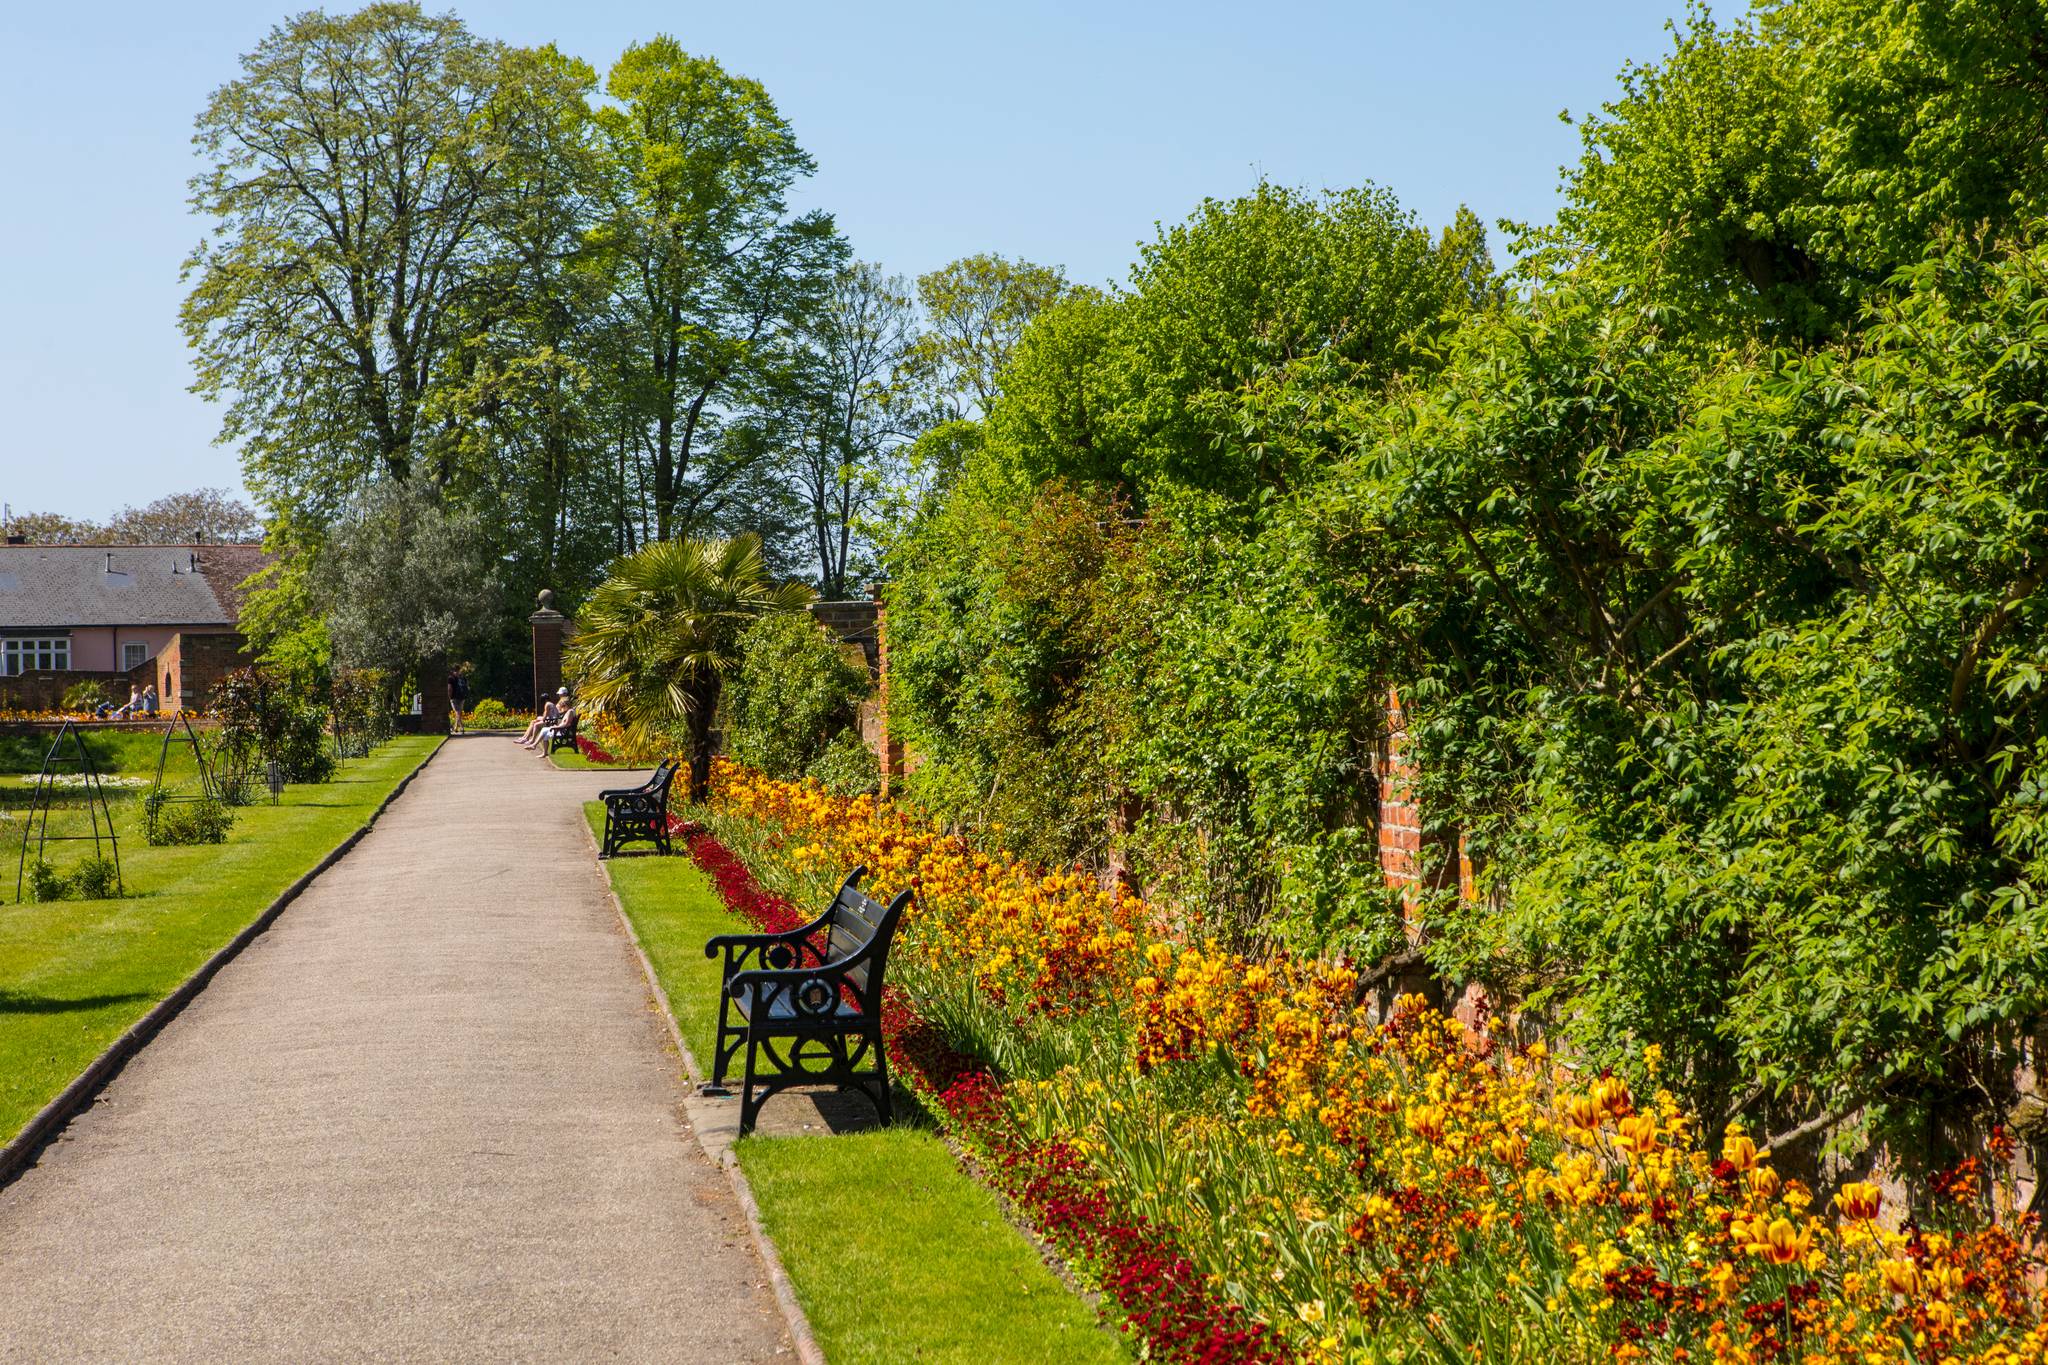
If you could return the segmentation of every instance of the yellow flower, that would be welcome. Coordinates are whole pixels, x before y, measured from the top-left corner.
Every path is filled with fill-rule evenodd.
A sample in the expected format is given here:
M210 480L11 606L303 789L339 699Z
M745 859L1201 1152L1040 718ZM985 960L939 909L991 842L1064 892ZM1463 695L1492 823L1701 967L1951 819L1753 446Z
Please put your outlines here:
M1723 1142L1722 1157L1739 1172L1750 1170L1757 1165L1758 1153L1754 1140L1738 1132L1731 1132Z
M1773 1220L1767 1227L1762 1225L1760 1219L1749 1225L1751 1235L1754 1239L1747 1248L1750 1252L1775 1265L1785 1265L1803 1260L1811 1246L1811 1231L1798 1229L1788 1220L1782 1217Z
M1835 1201L1843 1217L1851 1220L1868 1221L1877 1218L1882 1202L1881 1190L1875 1184L1864 1182L1852 1182L1844 1185L1837 1195Z

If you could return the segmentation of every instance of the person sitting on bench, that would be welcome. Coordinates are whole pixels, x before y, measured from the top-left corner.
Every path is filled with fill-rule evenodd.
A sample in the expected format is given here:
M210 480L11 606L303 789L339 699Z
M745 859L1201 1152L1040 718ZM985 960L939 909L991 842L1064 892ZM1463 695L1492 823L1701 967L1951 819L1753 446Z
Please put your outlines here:
M567 704L567 688L559 688L557 696L548 698L541 712L528 726L520 742L524 747L534 748L540 731L557 723L560 716L560 707Z
M555 724L543 728L538 734L536 748L542 752L547 752L554 741L561 737L574 735L577 723L577 711L572 701L562 709Z

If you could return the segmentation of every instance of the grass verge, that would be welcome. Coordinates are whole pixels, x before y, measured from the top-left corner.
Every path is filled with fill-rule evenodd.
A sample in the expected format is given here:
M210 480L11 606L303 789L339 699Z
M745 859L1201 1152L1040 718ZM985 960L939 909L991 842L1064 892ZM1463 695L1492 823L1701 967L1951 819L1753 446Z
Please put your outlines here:
M229 840L221 845L151 848L141 839L139 799L116 804L126 899L0 905L0 1142L11 1138L127 1028L179 985L293 882L363 823L398 783L433 751L438 738L401 736L364 759L344 762L332 783L287 787L280 804L239 807ZM19 845L0 840L8 870L4 889L11 900L13 861ZM0 827L18 839L18 826Z
M1062 1283L1005 1217L992 1194L962 1170L940 1138L927 1128L903 1127L827 1137L748 1137L735 1150L818 1341L833 1365L910 1360L986 1365L1014 1362L1116 1362L1130 1359L1120 1339L1100 1326L1093 1310ZM702 943L717 933L745 931L698 869L681 857L620 857L607 863L613 886L666 993L684 1039L700 1062L709 1062L717 1022L718 963L703 956ZM594 801L585 807L594 833L602 833L603 807Z
M563 749L550 754L549 759L557 768L568 770L632 770L651 771L655 765L623 762L601 763L592 760L578 749Z
M857 1134L744 1139L736 1149L769 1233L790 1273L814 1331L833 1365L910 1360L980 1365L1002 1362L1115 1362L1129 1359L1119 1340L1097 1324L1095 1313L1056 1278L1004 1216L992 1194L962 1171L945 1145L928 1130L895 1128Z

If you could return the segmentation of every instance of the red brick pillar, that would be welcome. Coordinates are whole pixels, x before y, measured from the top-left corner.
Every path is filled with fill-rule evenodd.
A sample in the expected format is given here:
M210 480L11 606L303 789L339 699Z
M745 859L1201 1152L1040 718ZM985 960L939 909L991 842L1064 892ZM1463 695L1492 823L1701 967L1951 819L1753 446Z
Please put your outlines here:
M422 700L419 734L447 734L450 729L450 701L447 694L447 677L451 662L443 656L436 656L421 665L419 690Z
M880 797L885 800L890 797L893 780L904 775L904 752L902 742L891 734L889 719L890 680L887 612L882 586L878 584L872 592L877 605L875 629L877 646L879 745L877 754L880 771Z
M1381 767L1378 824L1379 859L1387 885L1402 891L1410 904L1420 881L1419 863L1422 835L1419 811L1414 798L1414 769L1409 756L1409 739L1405 726L1405 715L1397 690L1390 687L1387 694L1386 741Z
M552 608L552 590L543 589L538 596L538 608L529 618L531 630L533 665L531 706L537 712L561 685L563 641L568 618Z

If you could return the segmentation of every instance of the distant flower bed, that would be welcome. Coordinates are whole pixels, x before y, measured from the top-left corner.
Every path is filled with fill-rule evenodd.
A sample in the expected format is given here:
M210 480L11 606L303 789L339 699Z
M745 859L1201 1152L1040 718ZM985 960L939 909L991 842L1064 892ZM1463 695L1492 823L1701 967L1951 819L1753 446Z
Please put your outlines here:
M531 714L515 711L495 698L485 698L477 703L465 716L467 726L480 729L509 728L524 729L532 718Z
M730 902L760 918L763 899L819 905L846 868L865 863L878 891L917 890L899 954L903 995L889 1024L893 1056L922 1038L926 1062L902 1055L991 1173L1063 1253L1112 1297L1155 1358L1417 1361L2039 1362L2047 1355L2038 1224L1973 1159L1942 1175L1913 1209L1890 1208L1875 1185L1850 1182L1829 1197L1775 1171L1771 1153L1736 1126L1712 1136L1665 1091L1563 1066L1539 1044L1514 1048L1405 999L1383 1027L1358 1015L1355 974L1342 964L1281 958L1255 963L1174 935L1151 908L1072 873L1048 873L942 835L866 798L844 800L719 764L709 822L719 850L692 846Z
M70 789L86 787L89 779L87 774L76 772L51 773L41 778L34 774L21 776L17 780L21 785L33 787L44 780L54 787ZM152 786L152 780L141 776L116 774L102 774L97 776L97 782L103 787L121 789L137 789Z
M155 713L139 713L124 717L112 714L101 716L91 711L0 709L0 724L24 724L47 725L60 724L67 720L80 724L102 724L123 722L146 723L161 723L182 717L198 722L205 718L204 713L186 710L176 711L161 709Z

